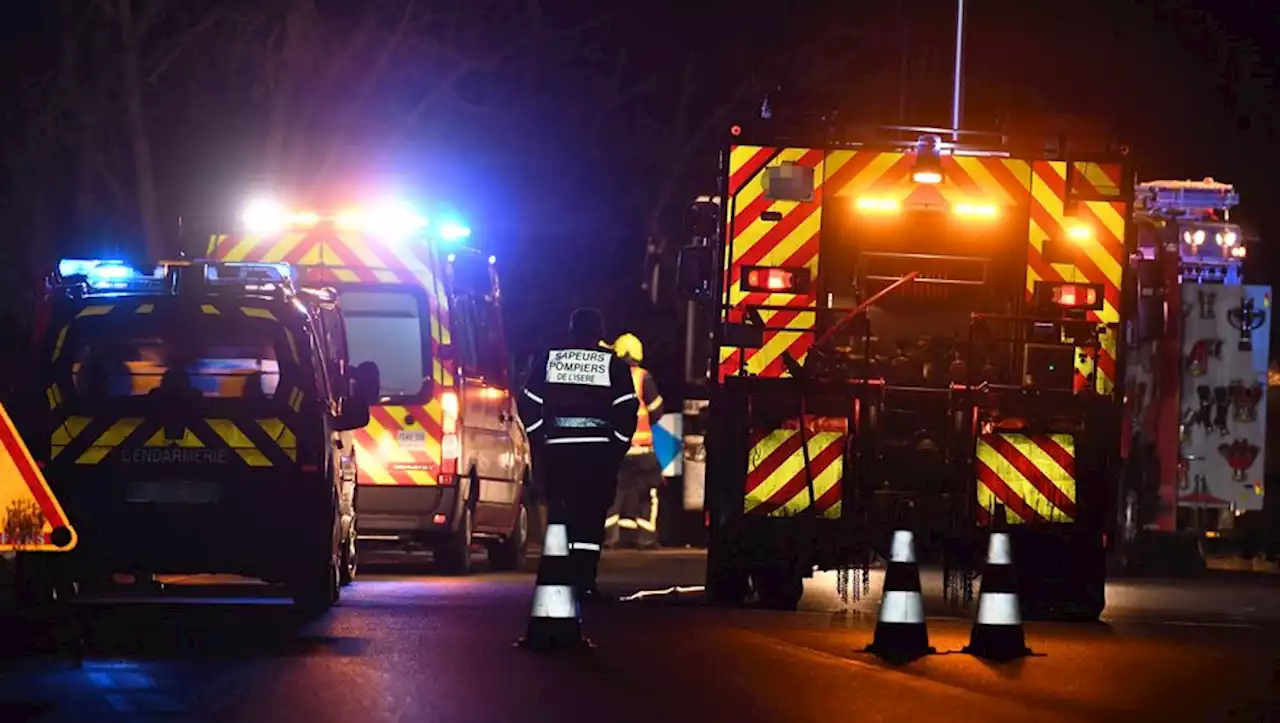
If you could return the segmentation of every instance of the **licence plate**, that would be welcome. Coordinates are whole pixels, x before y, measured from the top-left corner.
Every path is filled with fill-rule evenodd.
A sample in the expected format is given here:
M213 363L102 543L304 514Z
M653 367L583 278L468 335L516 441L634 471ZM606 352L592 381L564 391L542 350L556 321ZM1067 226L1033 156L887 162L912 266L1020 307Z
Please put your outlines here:
M425 451L426 441L425 431L407 430L397 431L397 441L400 447L408 451Z
M222 488L218 483L203 481L149 481L129 483L126 500L130 503L172 504L209 504L218 502L222 495Z

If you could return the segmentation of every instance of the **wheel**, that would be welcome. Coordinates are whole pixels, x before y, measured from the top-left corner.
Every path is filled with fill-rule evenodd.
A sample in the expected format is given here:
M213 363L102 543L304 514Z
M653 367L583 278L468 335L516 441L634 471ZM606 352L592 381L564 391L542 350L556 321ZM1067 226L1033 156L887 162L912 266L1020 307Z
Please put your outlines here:
M77 585L59 574L54 561L45 553L21 553L15 554L13 576L13 590L15 606L20 610L36 610L45 608L59 602L67 602L79 590Z
M718 560L714 557L709 555L706 579L706 593L708 600L714 604L740 606L745 602L750 591L750 581L747 572L739 566Z
M350 585L356 577L358 569L358 535L353 522L342 547L340 565L340 582L342 586Z
M526 504L522 501L519 505L513 528L503 540L489 544L487 552L490 565L494 570L516 570L523 566L526 557L529 523L529 513Z
M339 523L335 513L330 534L330 549L326 561L321 564L316 564L313 557L311 563L302 563L297 567L298 575L288 586L296 607L310 613L320 613L326 611L336 603L339 598L341 589L341 562L343 549L341 545L341 536L338 530Z
M336 560L333 560L306 576L299 577L290 586L290 593L296 607L308 612L319 613L326 611L336 603L340 594L340 570Z
M767 608L794 611L803 595L803 578L789 570L777 568L762 568L751 571L750 578L762 605Z
M470 550L473 536L473 524L472 513L470 505L463 506L462 517L455 531L451 534L449 539L437 548L434 553L434 558L438 567L447 574L460 575L468 575L471 571L472 567Z

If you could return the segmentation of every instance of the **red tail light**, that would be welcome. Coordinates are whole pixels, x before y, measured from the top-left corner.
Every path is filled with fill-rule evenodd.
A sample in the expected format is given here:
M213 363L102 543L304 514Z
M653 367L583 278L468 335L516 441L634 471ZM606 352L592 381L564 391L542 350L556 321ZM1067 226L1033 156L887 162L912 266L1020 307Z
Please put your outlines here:
M1072 309L1099 310L1103 308L1104 299L1101 284L1067 283L1055 283L1037 282L1037 297L1041 305Z
M457 467L460 454L460 442L457 430L460 407L459 399L454 391L445 391L441 398L443 436L441 446L440 480L442 484L451 484L458 471Z
M743 270L740 286L742 290L754 292L807 294L809 290L809 270L805 268L759 267L748 267Z
M1081 287L1073 285L1055 287L1054 302L1060 305L1069 307L1084 306L1093 306L1097 300L1097 293L1095 289L1087 287Z

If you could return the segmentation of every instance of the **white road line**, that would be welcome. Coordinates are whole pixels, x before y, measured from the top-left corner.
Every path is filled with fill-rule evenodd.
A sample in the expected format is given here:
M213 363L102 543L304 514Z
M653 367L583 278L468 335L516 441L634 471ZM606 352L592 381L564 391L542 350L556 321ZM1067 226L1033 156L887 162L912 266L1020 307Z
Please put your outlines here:
M1155 620L1147 621L1138 621L1116 620L1110 622L1124 623L1147 622L1160 625L1187 627L1225 628L1248 629L1256 629L1262 627L1254 623L1226 622L1213 622L1179 621L1170 620L1164 621Z

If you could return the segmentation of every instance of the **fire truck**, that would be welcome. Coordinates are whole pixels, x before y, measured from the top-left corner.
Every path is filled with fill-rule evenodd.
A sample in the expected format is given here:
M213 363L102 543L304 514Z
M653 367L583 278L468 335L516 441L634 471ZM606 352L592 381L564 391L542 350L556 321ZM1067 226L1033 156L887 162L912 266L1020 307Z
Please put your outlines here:
M706 429L707 588L710 599L735 605L753 598L773 607L794 608L815 569L867 568L899 524L915 529L919 555L957 571L979 566L983 529L1002 516L1013 532L1024 613L1034 617L1096 618L1103 609L1106 559L1118 518L1126 344L1119 342L1136 300L1132 269L1134 188L1126 147L1082 148L1062 137L1015 136L903 126L771 131L767 120L757 127L733 126L722 154L719 198L699 204L705 221L678 259L678 287L698 308L711 399Z
M1271 299L1270 287L1244 284L1243 268L1248 252L1241 227L1230 222L1230 212L1240 201L1234 186L1206 178L1201 181L1155 181L1137 184L1135 210L1137 299L1135 321L1129 337L1127 440L1133 443L1126 455L1133 463L1134 481L1125 497L1125 536L1140 541L1130 562L1145 567L1183 567L1200 564L1199 541L1230 532L1239 517L1262 510L1265 490L1263 480Z

